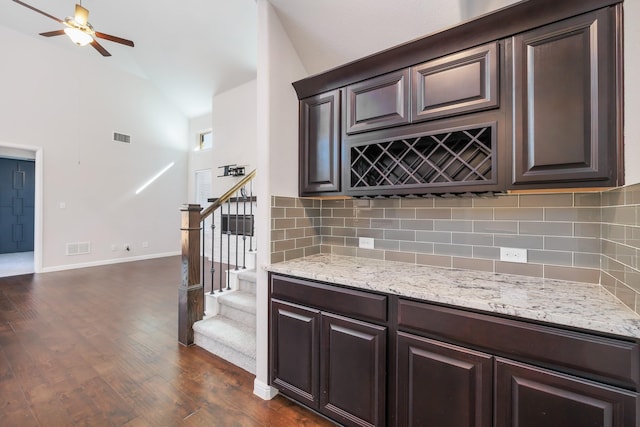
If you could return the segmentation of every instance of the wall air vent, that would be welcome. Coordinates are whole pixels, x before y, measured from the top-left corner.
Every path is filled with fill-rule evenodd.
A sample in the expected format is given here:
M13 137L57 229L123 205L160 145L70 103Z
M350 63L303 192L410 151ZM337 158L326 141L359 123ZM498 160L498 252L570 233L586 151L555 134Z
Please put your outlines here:
M90 242L79 242L75 243L66 243L66 255L70 256L71 255L77 255L86 254L90 253Z
M113 134L113 140L114 142L131 143L131 137L132 136L121 133L115 132Z

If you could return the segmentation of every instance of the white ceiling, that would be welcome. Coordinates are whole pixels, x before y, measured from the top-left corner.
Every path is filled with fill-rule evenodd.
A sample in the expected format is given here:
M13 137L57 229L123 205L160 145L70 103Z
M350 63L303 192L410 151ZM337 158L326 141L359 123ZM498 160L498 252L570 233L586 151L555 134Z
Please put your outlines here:
M59 29L61 25L10 0L0 0L0 24L61 48L75 51L80 55L92 55L94 59L150 80L190 118L211 111L211 96L255 78L256 73L257 25L255 0L111 0L107 1L83 0L82 5L90 10L89 20L97 31L133 40L136 45L134 49L107 41L99 41L113 56L105 59L90 47L78 48L65 37L43 38L37 33ZM517 0L269 0L274 7L309 74L314 74L455 24L465 19L513 3ZM75 0L24 0L29 4L61 19L73 14Z

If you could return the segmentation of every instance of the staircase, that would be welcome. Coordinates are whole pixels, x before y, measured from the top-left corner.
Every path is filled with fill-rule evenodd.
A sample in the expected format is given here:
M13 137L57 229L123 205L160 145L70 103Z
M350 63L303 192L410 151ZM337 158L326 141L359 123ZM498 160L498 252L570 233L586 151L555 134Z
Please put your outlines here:
M220 197L208 200L213 203L203 210L199 205L186 205L182 208L183 278L179 291L179 341L185 345L194 344L254 374L256 369L256 253L254 249L255 241L253 220L256 200L252 190L255 169Z
M255 375L256 359L256 273L254 269L248 270L230 271L230 285L232 290L205 295L205 315L204 319L195 323L193 327L195 344L204 349L234 364Z

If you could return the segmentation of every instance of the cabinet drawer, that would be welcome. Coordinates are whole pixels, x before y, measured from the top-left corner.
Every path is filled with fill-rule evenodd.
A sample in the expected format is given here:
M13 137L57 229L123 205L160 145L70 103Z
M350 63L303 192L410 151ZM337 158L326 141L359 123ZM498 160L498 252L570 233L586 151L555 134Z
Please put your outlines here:
M271 297L278 298L346 316L382 322L387 322L387 296L348 289L297 279L276 275L271 275Z
M345 100L346 106L346 133L349 134L409 123L409 69L405 69L351 85L347 87Z
M563 372L577 375L637 391L640 386L640 351L637 343L514 320L406 300L399 300L398 321L400 330L420 331L427 336L480 349L499 355L556 369Z
M413 91L413 98L411 116L413 122L420 121L497 107L499 103L498 98L498 43L492 43L424 63L411 68Z

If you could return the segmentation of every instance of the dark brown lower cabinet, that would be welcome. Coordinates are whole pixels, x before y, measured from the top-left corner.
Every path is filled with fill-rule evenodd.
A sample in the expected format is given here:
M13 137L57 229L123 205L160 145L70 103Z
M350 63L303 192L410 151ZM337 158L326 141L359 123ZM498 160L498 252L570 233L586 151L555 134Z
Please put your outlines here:
M386 386L386 328L368 323L326 313L321 313L321 336L320 381L320 412L345 425L362 426L385 426Z
M320 311L293 304L273 300L271 304L271 332L272 338L271 361L272 371L271 376L273 385L283 393L310 407L317 408L319 401L319 373L317 368L319 355L319 333Z
M602 335L419 301L273 274L271 278L270 358L271 384L283 394L345 426L469 427L640 427L640 343L637 339Z
M384 426L386 421L386 327L356 320L279 300L272 300L271 311L272 384L284 394L346 426Z
M398 426L477 427L489 427L493 425L492 403L493 359L491 355L400 332L397 341Z
M496 427L555 427L584 426L629 427L638 425L637 412L638 401L637 394L620 389L504 359L496 359Z

